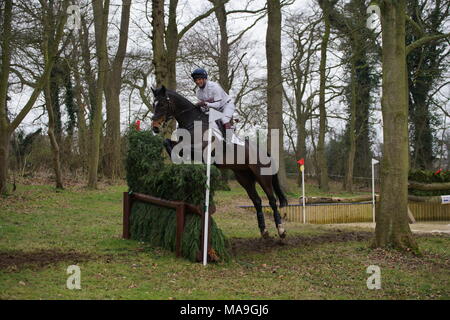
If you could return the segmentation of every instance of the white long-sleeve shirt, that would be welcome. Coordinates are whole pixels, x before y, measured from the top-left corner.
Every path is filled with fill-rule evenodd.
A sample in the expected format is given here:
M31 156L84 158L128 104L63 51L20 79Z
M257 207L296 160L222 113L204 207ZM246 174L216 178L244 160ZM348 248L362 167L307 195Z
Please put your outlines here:
M230 102L231 102L231 98L229 96L222 88L218 83L208 80L207 80L204 88L198 88L196 94L198 99L206 102L206 105L219 111L222 111L224 106Z

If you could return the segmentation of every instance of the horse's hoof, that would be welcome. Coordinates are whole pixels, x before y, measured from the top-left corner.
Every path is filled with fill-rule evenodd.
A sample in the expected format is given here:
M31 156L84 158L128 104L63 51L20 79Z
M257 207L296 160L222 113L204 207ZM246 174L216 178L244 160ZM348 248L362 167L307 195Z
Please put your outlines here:
M286 231L282 225L280 224L277 229L278 229L278 233L280 238L283 239L286 237Z
M266 229L263 231L261 231L261 237L264 239L269 239L270 237L269 233Z

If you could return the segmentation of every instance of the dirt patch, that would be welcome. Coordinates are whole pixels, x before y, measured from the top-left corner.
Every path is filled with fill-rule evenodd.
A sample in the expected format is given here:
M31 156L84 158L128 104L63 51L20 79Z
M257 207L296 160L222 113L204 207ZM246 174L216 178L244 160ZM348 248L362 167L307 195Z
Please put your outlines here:
M74 265L86 261L94 259L91 255L74 251L48 250L37 250L39 251L26 252L18 250L12 250L10 251L0 251L0 270L4 270L12 272L19 271L24 268L40 269L50 265L56 264L61 262L65 262L69 265Z
M369 232L359 231L344 232L340 230L336 230L335 232L328 232L323 234L311 236L303 236L299 235L293 236L288 235L286 239L282 240L277 237L272 237L268 239L256 238L247 239L237 238L230 239L233 253L235 255L239 255L254 252L262 253L280 249L284 247L288 248L297 247L305 247L314 246L326 243L346 242L355 241L367 241L373 237L373 233Z

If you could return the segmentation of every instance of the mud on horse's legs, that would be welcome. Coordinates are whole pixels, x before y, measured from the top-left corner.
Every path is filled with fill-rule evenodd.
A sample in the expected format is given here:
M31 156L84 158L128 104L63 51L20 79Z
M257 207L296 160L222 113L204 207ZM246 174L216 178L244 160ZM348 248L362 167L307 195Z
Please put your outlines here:
M272 195L273 196L269 197L269 203L273 211L273 215L276 227L278 231L280 238L285 238L286 236L286 231L284 228L282 221L281 216L278 210L276 202L276 198Z
M262 201L258 194L256 190L255 182L256 182L252 172L250 171L239 171L235 170L234 172L237 180L245 189L249 197L252 201L256 210L258 225L262 238L268 238L269 234L266 228L264 214L262 210Z
M285 238L286 236L286 231L283 225L280 213L278 211L276 198L274 194L274 189L272 183L272 176L268 175L264 176L260 176L259 181L260 184L262 188L266 194L269 200L269 203L273 211L273 215L276 227L280 238Z

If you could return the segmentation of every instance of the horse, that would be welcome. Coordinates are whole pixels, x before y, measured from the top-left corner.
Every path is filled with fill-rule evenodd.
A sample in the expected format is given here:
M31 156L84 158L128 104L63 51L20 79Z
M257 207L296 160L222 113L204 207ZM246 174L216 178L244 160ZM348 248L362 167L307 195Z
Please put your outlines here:
M277 173L270 175L261 175L261 168L267 168L268 164L262 164L259 157L254 165L250 163L249 158L250 151L255 149L246 138L244 146L234 145L235 148L244 148L245 159L244 164L238 162L235 158L230 161L225 161L221 164L215 163L215 166L219 168L231 169L240 185L245 189L255 208L259 230L263 238L269 238L269 233L265 224L264 214L262 208L262 201L257 192L256 187L256 182L258 182L267 196L270 206L272 210L276 228L281 239L286 238L286 231L277 207L277 200L274 194L275 193L280 203L280 208L288 205L288 201L281 188ZM174 118L177 122L179 128L187 130L192 134L194 130L194 122L202 124L202 135L208 129L209 121L209 116L181 95L163 86L157 89L152 88L154 96L152 124L152 129L155 133L159 133L161 126L165 123ZM173 147L178 143L167 138L163 143L170 157ZM200 147L204 150L206 142ZM232 154L237 155L238 151Z

